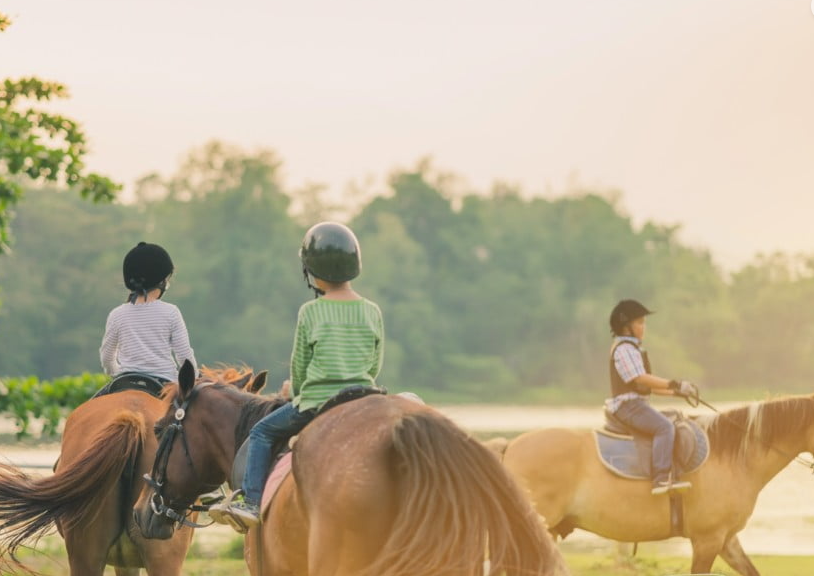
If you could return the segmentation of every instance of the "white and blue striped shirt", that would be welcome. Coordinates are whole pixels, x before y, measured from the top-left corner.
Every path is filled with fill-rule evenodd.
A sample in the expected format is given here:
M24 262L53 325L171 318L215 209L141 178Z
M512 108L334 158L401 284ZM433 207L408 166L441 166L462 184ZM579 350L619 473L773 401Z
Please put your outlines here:
M190 345L188 334L183 318L177 306L160 300L155 300L150 302L133 304L125 303L113 309L108 316L105 332L99 352L102 366L106 374L113 375L132 371L145 373L173 381L177 380L178 368L186 358L197 368L194 352Z

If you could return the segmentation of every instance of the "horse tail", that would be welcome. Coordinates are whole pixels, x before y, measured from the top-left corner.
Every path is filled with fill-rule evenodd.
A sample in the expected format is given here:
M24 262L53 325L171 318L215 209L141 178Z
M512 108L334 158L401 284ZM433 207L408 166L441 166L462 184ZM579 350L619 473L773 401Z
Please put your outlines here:
M484 574L485 552L489 551L490 573L511 576L553 576L565 568L560 555L531 505L493 453L441 415L431 412L406 414L394 427L392 439L398 495L396 519L386 542L374 563L364 571L364 575L411 576L418 574L429 576L478 576Z
M120 481L125 470L134 465L145 437L145 424L142 414L123 410L114 419L75 460L48 477L32 477L12 465L0 464L0 545L16 563L16 550L30 539L37 539L49 532L57 522L63 526L83 525L92 520L100 511L105 497Z

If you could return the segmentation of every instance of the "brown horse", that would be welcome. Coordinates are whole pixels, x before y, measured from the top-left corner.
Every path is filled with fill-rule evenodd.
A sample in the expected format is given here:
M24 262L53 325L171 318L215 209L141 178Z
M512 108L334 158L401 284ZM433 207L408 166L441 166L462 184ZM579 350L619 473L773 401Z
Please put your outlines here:
M697 419L710 437L710 455L708 461L696 471L683 477L692 482L692 489L684 495L684 526L682 535L692 541L692 574L707 573L718 555L743 576L760 576L736 537L748 522L760 490L797 455L814 450L814 396L798 396L772 400ZM671 536L669 497L651 495L649 481L623 479L609 472L598 459L593 432L587 430L546 429L523 433L503 447L503 463L527 491L538 512L545 517L553 533L565 536L575 528L581 528L607 538L628 542L663 540Z
M146 540L134 526L132 508L144 483L142 476L149 471L156 453L156 440L151 431L155 421L165 414L165 405L161 400L141 391L128 390L94 398L81 404L67 418L62 438L61 454L53 475L46 477L31 477L11 465L0 465L0 545L2 549L2 573L28 569L16 559L16 550L28 541L37 539L55 526L64 539L72 576L102 576L106 564L113 565L117 576L138 576L140 567L146 568L148 576L178 576L193 534L190 521L171 539L164 541ZM265 371L254 378L251 371L223 368L216 370L203 369L205 378L255 390L265 383Z
M286 478L258 528L251 529L246 538L246 559L253 576L473 576L483 574L485 554L488 548L492 574L547 576L565 572L555 545L524 496L494 455L433 409L401 397L374 395L336 406L317 418L302 431L293 449L293 473ZM222 482L230 471L237 450L253 424L281 403L277 400L256 397L224 386L195 386L191 373L182 366L178 387L168 388L164 416L155 428L161 443L153 474L162 480L141 494L135 510L137 523L147 538L168 538L174 527L155 503L166 499L175 510L188 506L204 484Z

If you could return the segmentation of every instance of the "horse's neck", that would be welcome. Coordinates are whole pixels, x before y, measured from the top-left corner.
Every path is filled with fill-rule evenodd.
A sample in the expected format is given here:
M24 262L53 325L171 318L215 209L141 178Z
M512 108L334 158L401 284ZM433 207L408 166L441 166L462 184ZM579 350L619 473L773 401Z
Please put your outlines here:
M237 422L234 428L235 434L234 433L235 440L234 451L232 455L232 460L237 457L237 452L248 437L251 430L260 420L281 406L279 404L275 405L273 401L268 401L267 403L251 405L247 403L241 407Z
M770 481L802 452L806 451L805 439L808 434L807 429L801 434L787 434L781 437L754 439L750 440L751 444L748 449L747 459L751 477L756 481L761 483L761 487Z

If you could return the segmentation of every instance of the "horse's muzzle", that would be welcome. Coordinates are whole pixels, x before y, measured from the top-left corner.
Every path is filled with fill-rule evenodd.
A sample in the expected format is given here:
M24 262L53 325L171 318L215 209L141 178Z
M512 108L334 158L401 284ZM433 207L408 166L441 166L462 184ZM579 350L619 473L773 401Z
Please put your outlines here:
M175 522L164 516L156 514L150 505L134 508L134 522L144 537L150 539L169 539L174 535Z

